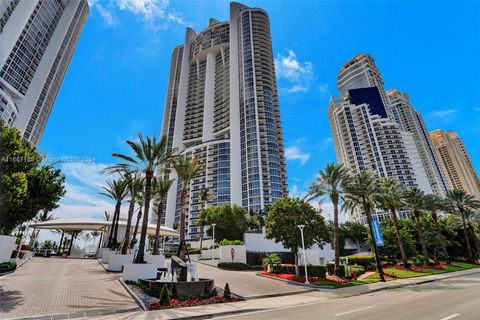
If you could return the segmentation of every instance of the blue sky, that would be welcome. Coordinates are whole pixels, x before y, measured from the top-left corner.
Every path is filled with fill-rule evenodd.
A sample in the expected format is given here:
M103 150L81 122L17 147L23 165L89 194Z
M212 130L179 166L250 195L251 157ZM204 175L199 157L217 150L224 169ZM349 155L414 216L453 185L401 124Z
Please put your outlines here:
M326 109L329 97L336 94L336 75L341 65L358 53L370 53L376 60L384 79L386 87L408 92L413 106L422 113L429 130L439 128L456 130L465 142L476 168L480 168L479 136L480 132L480 65L477 60L480 47L480 2L431 2L355 1L351 2L295 1L243 1L245 5L262 7L270 14L274 54L276 58L282 122L287 153L287 170L291 195L303 195L318 169L335 159ZM199 31L206 27L211 16L219 20L228 20L229 6L228 1L184 1L126 0L108 1L90 0L90 14L58 96L39 147L50 158L71 157L62 167L67 177L67 193L56 216L99 218L104 210L112 211L113 205L97 193L105 180L98 170L113 162L112 152L126 152L125 140L136 136L137 131L147 134L160 133L172 48L184 41L185 27L190 26Z

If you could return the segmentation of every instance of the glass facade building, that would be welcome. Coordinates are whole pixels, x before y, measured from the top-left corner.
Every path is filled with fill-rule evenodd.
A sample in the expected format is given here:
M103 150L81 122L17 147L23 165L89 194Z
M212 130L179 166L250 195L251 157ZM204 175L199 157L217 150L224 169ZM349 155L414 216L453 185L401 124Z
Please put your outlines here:
M86 0L43 0L33 1L1 0L0 7L0 88L2 96L8 95L15 106L16 113L13 120L6 123L19 129L24 138L36 146L39 142L65 74L79 38L88 14L88 4ZM0 111L0 117L4 119L11 119L8 114L2 114L6 111Z
M223 23L211 18L208 27L200 33L188 28L184 44L174 48L171 59L169 82L162 125L162 135L166 135L169 148L177 148L181 153L197 157L204 166L204 172L194 180L190 188L186 229L186 234L191 238L198 235L199 229L195 223L201 206L197 193L203 188L208 188L214 195L206 205L236 204L250 211L257 212L287 194L285 159L269 20L267 13L263 9L251 8L233 2L230 6L230 20ZM179 196L181 180L171 189L166 207L165 225L171 227L179 215ZM175 172L170 172L170 178L175 178Z

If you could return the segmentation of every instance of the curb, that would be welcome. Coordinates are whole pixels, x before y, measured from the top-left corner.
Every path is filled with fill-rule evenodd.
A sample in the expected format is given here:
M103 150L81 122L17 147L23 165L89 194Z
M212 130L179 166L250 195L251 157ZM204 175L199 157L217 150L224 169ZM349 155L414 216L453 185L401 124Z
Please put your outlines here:
M123 280L124 279L120 278L118 279L121 284L134 300L140 307L143 311L148 311L148 309L143 302L128 286Z

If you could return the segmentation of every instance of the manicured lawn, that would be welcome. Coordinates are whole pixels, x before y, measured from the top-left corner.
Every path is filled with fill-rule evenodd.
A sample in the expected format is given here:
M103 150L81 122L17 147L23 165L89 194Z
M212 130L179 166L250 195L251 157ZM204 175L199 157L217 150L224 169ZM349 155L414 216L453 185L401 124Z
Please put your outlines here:
M420 272L416 272L405 270L401 270L394 268L385 268L384 271L388 274L396 275L396 278L386 276L386 280L390 281L398 279L403 279L431 275L451 272L472 269L476 268L480 268L480 266L472 264L461 262L454 262L450 265L445 265L444 270L432 269L425 268ZM379 277L377 273L369 275L361 280L344 283L338 283L327 281L318 281L313 283L314 285L323 286L330 286L336 288L341 288L355 286L365 284L379 282Z

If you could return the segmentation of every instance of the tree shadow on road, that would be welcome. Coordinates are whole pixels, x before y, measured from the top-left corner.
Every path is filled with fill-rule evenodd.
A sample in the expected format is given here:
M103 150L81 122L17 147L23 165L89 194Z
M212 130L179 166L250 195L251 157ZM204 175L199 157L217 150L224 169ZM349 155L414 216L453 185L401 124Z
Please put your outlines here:
M21 291L15 290L4 290L1 286L0 288L0 313L6 313L16 309L17 308L21 307L23 304L24 299Z

